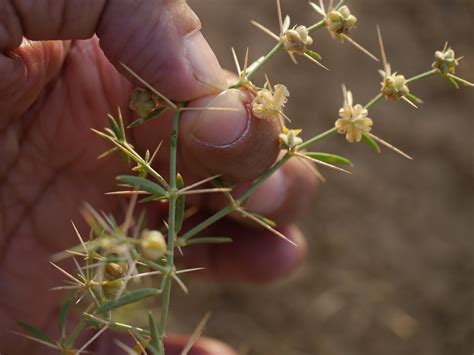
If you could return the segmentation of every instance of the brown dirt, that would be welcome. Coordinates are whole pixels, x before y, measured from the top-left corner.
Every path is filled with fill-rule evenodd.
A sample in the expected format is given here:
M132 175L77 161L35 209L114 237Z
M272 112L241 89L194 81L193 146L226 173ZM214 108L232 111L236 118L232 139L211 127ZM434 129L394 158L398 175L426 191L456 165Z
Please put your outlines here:
M347 155L357 163L352 177L326 171L328 182L322 187L301 224L309 240L309 255L302 269L290 279L275 285L260 287L191 283L192 296L177 296L173 306L172 329L189 333L208 308L214 312L205 334L223 339L245 354L273 354L296 355L308 354L421 355L471 354L474 349L473 279L474 273L473 212L473 90L464 89L456 92L446 82L434 78L413 85L413 91L427 102L418 112L402 103L381 105L372 111L376 132L414 156L415 162L406 161L388 150L378 156L363 145L352 146L335 137L320 149ZM442 47L445 40L465 56L460 74L474 80L474 49L472 41L474 6L470 0L392 1L363 0L350 3L360 23L353 36L375 51L377 47L375 25L381 25L389 58L395 68L410 76L429 68L434 50ZM315 37L316 47L332 70L328 73L306 62L296 67L282 53L266 70L273 79L287 84L293 94L287 112L306 133L321 131L332 125L341 102L340 85L343 81L353 90L357 101L366 102L378 91L377 65L348 45L341 46L322 29ZM194 0L189 1L202 20L205 34L226 67L233 68L230 53L231 45L241 54L249 44L253 59L267 51L274 42L249 24L249 19L256 19L276 30L276 12L273 0ZM293 15L293 23L313 23L316 17L304 1L286 0L283 7Z

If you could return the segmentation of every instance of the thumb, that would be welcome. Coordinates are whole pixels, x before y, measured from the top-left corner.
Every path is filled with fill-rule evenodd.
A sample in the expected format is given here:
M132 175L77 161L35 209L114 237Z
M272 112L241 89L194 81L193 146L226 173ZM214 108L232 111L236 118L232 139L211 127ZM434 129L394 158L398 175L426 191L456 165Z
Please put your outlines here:
M110 61L116 65L120 61L126 64L149 83L170 98L180 101L188 101L195 98L222 91L226 88L226 79L215 55L204 38L200 31L200 21L184 0L140 0L110 0L97 31L101 45Z
M215 56L200 31L200 21L184 0L57 0L53 2L46 0L3 0L0 15L0 52L6 53L15 49L19 46L23 37L33 40L51 40L86 39L98 34L101 46L109 60L124 74L124 70L118 63L124 63L145 80L173 100L184 101L221 91L226 85L225 76ZM11 69L11 63L8 63L9 56L3 55L0 71L7 73L6 68ZM18 80L24 80L24 71L9 71L18 74Z

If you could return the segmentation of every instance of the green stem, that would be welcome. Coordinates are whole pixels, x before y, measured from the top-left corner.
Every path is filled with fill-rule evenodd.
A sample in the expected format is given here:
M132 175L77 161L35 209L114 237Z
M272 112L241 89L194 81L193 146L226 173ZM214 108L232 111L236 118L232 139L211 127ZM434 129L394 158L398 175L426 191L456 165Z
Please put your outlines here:
M310 145L314 143L329 137L336 133L336 127L334 127L304 142L300 145L297 148L298 151L304 149Z
M285 164L291 157L293 153L286 153L284 157L268 170L255 181L240 197L235 200L239 204L243 203L247 199L262 185L265 181Z
M174 270L174 253L175 235L176 213L177 188L176 185L176 172L177 150L179 124L181 112L178 110L174 113L170 147L170 155L169 202L167 253L167 266L170 270ZM157 339L159 339L160 354L165 354L164 345L165 330L167 321L170 304L170 299L172 282L172 278L170 274L166 274L164 277L164 282L162 300L162 305L160 318L158 326L158 334L155 334Z
M426 72L415 76L407 80L406 83L409 84L416 81L427 78L436 74L438 71L437 69L433 69L431 70Z
M278 170L290 159L292 155L291 153L287 153L282 159L268 170L262 175L236 200L237 206L231 203L230 205L219 211L187 232L180 238L180 242L182 243L186 241L216 222L235 210L238 206L251 196L259 186L260 186L272 175Z
M307 28L308 32L310 33L314 31L327 25L327 24L326 20L322 20L317 23Z
M235 206L231 205L229 205L216 213L187 232L182 236L180 238L181 241L184 242L197 234L224 217L230 213L235 210Z
M278 51L279 50L283 47L283 44L280 40L280 42L268 52L261 61L252 71L247 74L247 78L250 79L263 65L267 63L269 59L273 57Z
M383 95L380 93L372 99L369 103L364 106L367 110L373 107L374 106L383 99Z

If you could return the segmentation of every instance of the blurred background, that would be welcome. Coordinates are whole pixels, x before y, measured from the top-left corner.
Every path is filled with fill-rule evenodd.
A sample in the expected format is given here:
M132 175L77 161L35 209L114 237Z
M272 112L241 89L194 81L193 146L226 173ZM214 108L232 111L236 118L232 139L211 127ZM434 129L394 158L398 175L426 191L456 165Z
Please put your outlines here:
M321 354L408 355L472 354L474 350L474 283L473 132L474 90L463 89L456 91L445 81L435 77L410 86L413 92L426 101L418 112L403 102L381 104L370 112L375 124L375 132L413 156L414 162L406 160L386 149L379 156L363 144L349 146L340 135L320 145L321 150L349 156L356 164L352 176L324 171L328 182L321 186L312 206L300 224L308 239L309 253L304 266L291 278L270 286L218 285L196 281L191 283L191 297L175 293L171 326L172 331L190 333L207 310L214 311L205 334L224 340L244 354L283 355ZM474 81L474 2L470 0L400 0L396 1L354 0L348 3L360 22L352 37L378 55L376 24L381 25L388 57L394 68L408 77L429 70L434 54L448 40L459 56L464 55L459 75ZM314 47L331 71L327 72L304 60L295 67L284 53L280 53L265 69L274 82L286 83L292 94L286 111L297 128L302 127L307 138L332 126L342 101L340 83L345 83L354 93L356 102L366 103L378 92L380 79L377 64L346 43L342 46L324 28L313 35ZM234 69L230 49L233 45L241 56L249 45L252 60L264 54L274 45L274 41L251 25L250 20L255 19L276 32L278 27L275 0L188 0L203 22L203 31L225 68ZM284 12L291 14L292 24L314 24L319 18L304 0L282 0Z

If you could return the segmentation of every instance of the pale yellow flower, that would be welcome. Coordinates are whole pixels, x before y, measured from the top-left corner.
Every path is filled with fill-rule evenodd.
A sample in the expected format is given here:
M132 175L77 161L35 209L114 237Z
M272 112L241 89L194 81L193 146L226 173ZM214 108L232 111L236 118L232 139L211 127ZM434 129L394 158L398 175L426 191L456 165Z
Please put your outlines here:
M297 136L303 131L300 129L291 129L291 130L285 127L284 127L281 134L279 136L280 144L282 148L290 150L294 150L297 146L303 143L303 139Z
M252 103L252 111L255 116L262 119L269 120L275 120L280 118L283 114L282 110L287 102L290 95L288 90L285 85L279 84L274 86L273 91L267 80L267 83L264 88L259 90L256 95Z
M339 111L340 118L336 121L335 126L339 134L345 134L347 141L351 143L360 142L362 138L362 135L371 131L373 123L372 119L368 118L368 110L363 107L362 105L358 104L354 106L353 101L352 93L343 86L344 103L343 107Z

